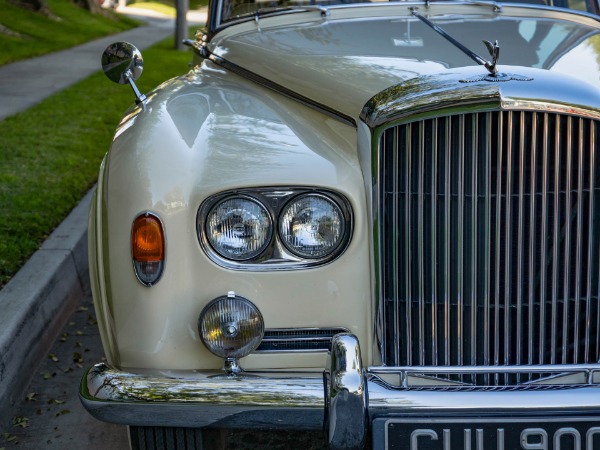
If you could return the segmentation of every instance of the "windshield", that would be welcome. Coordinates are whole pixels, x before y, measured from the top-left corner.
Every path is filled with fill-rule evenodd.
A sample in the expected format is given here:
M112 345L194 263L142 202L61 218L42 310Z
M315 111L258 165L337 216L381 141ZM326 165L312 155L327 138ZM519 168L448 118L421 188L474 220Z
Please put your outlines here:
M273 14L305 10L308 9L326 8L330 6L345 5L361 3L368 3L383 2L379 0L368 2L361 0L284 0L221 0L222 7L220 21L223 23L251 17L262 16ZM535 5L566 8L584 12L597 13L597 0L504 0L497 3L521 3Z

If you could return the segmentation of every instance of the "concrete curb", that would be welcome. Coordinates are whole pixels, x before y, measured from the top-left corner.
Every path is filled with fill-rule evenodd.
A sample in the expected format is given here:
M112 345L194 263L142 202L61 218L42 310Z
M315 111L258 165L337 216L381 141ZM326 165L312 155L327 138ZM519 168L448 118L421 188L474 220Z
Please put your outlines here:
M74 310L81 297L90 290L87 255L87 215L92 196L91 190L6 286L0 292L0 430L10 428L12 419L11 410L15 404L23 399L25 392L40 363L54 342L58 334Z

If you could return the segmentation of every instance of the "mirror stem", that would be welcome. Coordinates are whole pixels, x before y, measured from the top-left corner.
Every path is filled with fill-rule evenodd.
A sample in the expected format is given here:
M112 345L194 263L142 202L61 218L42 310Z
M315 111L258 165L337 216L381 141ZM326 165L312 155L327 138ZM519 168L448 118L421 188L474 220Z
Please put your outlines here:
M128 72L124 75L126 79L130 85L134 93L135 97L135 101L137 105L141 104L143 109L145 109L147 97L143 94L141 94L136 85L132 77L131 71L126 71Z

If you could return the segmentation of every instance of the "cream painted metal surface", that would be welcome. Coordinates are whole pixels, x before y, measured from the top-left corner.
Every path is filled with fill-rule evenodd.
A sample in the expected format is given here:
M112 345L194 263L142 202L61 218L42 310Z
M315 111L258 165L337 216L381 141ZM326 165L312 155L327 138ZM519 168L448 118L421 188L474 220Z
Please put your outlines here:
M365 194L356 148L356 130L319 114L290 100L275 99L276 95L230 74L214 70L208 65L148 95L147 110L134 109L120 124L107 161L101 189L100 206L109 220L96 226L105 237L103 251L110 255L100 265L110 287L100 308L108 313L104 335L109 361L123 366L180 369L221 368L221 361L206 351L198 339L196 322L201 310L210 300L232 290L254 302L262 311L267 328L336 326L340 322L366 340L371 332L370 307L369 248L366 239L352 239L346 252L335 261L321 268L277 273L226 270L212 263L200 248L194 227L198 206L210 195L230 189L257 186L319 186L345 193L352 205L355 223L354 236L366 235ZM168 251L164 274L160 282L150 289L137 282L131 269L130 242L131 221L142 210L152 210L165 224ZM244 367L322 367L326 358L323 354L281 355L253 355L241 361ZM224 87L233 82L238 83L238 89L225 91Z

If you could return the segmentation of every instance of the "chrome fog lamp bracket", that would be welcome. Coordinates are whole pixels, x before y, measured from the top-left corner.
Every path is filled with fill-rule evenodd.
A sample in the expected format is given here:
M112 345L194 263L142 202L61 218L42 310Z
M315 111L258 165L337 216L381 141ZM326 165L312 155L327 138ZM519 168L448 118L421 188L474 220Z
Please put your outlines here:
M223 371L224 371L229 375L236 375L241 373L245 370L239 365L239 360L234 358L226 358L224 361Z
M368 426L367 382L365 370L363 369L359 342L357 337L350 333L340 333L333 337L324 376L326 397L325 428L330 449L354 449L363 448L366 442Z
M264 335L264 321L262 315L256 306L244 297L238 296L231 290L226 296L219 297L208 303L201 313L198 320L198 329L200 338L208 350L215 355L223 358L224 362L223 370L230 375L240 374L243 370L239 364L239 360L251 353L260 345Z

